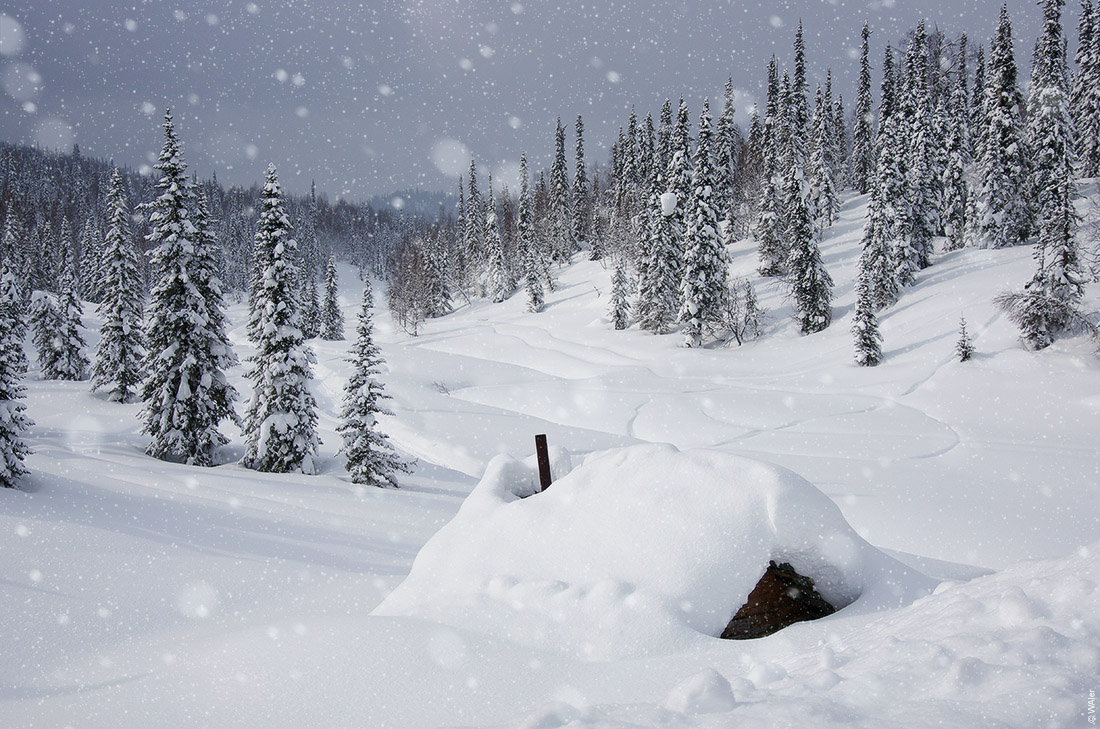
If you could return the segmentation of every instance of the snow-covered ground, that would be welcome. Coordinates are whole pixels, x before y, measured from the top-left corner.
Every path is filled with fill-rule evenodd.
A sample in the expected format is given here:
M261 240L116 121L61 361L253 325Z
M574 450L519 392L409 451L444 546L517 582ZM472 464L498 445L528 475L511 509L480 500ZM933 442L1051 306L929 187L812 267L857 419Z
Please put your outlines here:
M323 471L319 476L264 476L234 464L244 448L237 432L217 469L164 464L144 456L137 405L110 404L78 383L28 381L28 412L36 422L25 492L0 491L0 726L6 727L608 727L848 726L1083 727L1100 672L1100 364L1085 339L1063 340L1040 354L1022 350L1015 330L989 303L995 291L1022 286L1032 273L1031 249L967 250L942 255L881 319L886 362L869 370L852 362L853 281L865 200L851 198L822 248L836 287L834 324L823 334L799 337L778 285L753 278L770 318L765 337L741 347L684 350L678 337L612 331L605 317L611 272L584 260L564 270L543 314L526 314L522 294L500 305L477 302L406 337L381 311L376 318L396 417L383 421L397 446L420 460L401 491L361 490L343 472L335 430L349 343L316 342ZM709 621L685 618L662 633L659 601L685 591L704 601L732 584L704 569L742 556L708 549L716 525L656 515L726 515L697 479L648 497L651 508L619 512L628 484L616 484L619 499L587 497L616 454L598 455L554 491L508 510L498 488L507 457L496 465L471 501L399 590L421 548L455 515L495 455L528 458L543 431L575 467L595 452L653 442L676 446L643 451L667 466L695 451L796 488L799 504L823 504L801 535L825 525L864 547L878 585L889 563L914 591L891 606L868 602L755 641L717 641ZM584 589L584 564L605 565L617 532L648 525L684 531L681 548L667 531L640 546L639 561L617 554L614 577L555 610L540 604L520 635L515 595L562 602L542 580L546 552L523 544L474 570L476 556L526 534L559 546L575 591ZM500 589L508 609L475 600L459 615L451 583L516 572ZM654 612L610 625L591 608L625 604L625 583L641 585L633 604ZM966 317L979 354L966 364L952 357L960 314ZM585 562L585 530L562 527L579 503L606 511L588 518L592 560ZM350 337L361 284L343 268L343 303ZM733 247L735 273L752 277L756 259L748 242ZM244 358L243 306L234 305L232 336ZM745 519L740 538L780 533ZM477 521L494 530L475 540Z

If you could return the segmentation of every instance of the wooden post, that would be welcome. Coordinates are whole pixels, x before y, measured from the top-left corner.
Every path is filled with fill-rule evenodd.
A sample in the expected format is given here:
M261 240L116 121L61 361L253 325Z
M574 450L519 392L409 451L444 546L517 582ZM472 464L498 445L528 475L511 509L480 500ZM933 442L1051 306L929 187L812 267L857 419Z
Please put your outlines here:
M536 450L540 481L541 491L545 491L551 484L552 480L547 442L547 436L544 434L539 434L535 436Z

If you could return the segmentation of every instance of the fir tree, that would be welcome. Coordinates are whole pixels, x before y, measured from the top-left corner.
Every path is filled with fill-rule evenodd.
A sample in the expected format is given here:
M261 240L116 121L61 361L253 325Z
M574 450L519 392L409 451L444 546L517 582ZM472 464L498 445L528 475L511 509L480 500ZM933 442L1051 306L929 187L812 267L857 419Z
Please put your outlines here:
M138 254L134 246L130 228L130 215L124 179L117 167L113 172L107 199L108 226L102 258L102 299L97 310L102 321L92 376L92 390L105 390L109 400L129 403L136 399L144 373L141 365L145 354L143 344L143 322L144 296Z
M629 293L630 284L622 256L617 256L611 290L609 316L616 330L628 329L630 312Z
M979 44L976 55L974 83L970 105L971 133L970 158L975 161L981 161L984 157L984 143L987 138L985 101L986 97L986 66L983 46Z
M779 137L782 123L782 105L776 58L773 56L769 62L767 100L762 128L763 180L759 217L755 232L758 241L759 273L764 276L778 276L784 274L787 254L783 240L783 194L781 172L782 149Z
M852 330L855 341L855 360L859 366L874 366L880 363L882 359L881 343L882 339L876 314L872 279L875 273L871 267L872 259L868 256L861 256L856 288L856 304Z
M274 165L270 165L261 199L261 209L256 235L256 249L267 266L260 276L261 284L253 331L257 332L256 350L248 376L253 384L253 395L249 405L245 428L246 451L242 463L245 467L259 471L280 473L295 472L310 474L315 472L314 460L318 447L316 402L310 390L314 355L304 342L294 286L296 275L294 263L296 244L293 239Z
M77 284L71 261L60 279L60 293L58 307L58 317L59 328L51 339L54 350L53 372L55 376L50 379L77 381L84 380L87 376L89 363L84 352L86 345L81 331L82 325L82 307L76 292Z
M951 92L946 144L947 159L942 186L944 191L943 226L947 239L946 250L955 250L964 247L966 238L969 189L965 166L969 157L968 108L969 103L966 74L966 34L960 38L954 81Z
M1006 6L1002 6L998 28L992 41L984 105L982 156L980 163L981 185L978 195L976 223L984 246L998 248L1018 244L1027 238L1030 228L1030 214L1025 193L1029 169L1021 114L1022 96L1017 84L1017 68L1014 60L1011 27Z
M972 341L968 333L965 317L960 317L959 332L959 336L955 348L956 355L960 362L965 362L971 359L974 353L974 349Z
M327 341L340 341L344 339L344 324L343 315L339 305L337 271L335 257L331 254L326 265L324 298L321 311L321 327L320 338Z
M15 284L15 277L9 258L5 257L0 265L0 487L15 488L20 478L28 473L23 460L32 453L25 440L25 434L34 424L25 414L23 377L26 373L27 367L23 344L23 318L21 308L21 297Z
M684 241L685 256L680 288L681 294L680 320L685 322L685 347L699 347L705 331L721 318L722 303L727 287L727 266L724 249L718 226L718 215L713 205L714 167L712 157L712 137L709 101L705 100L700 118L698 138L693 159L692 191L687 205Z
M584 144L583 139L584 131L583 118L578 114L575 125L576 142L575 147L575 172L572 184L572 209L571 222L573 239L578 246L589 241L591 224L591 202L589 198L588 179L584 156ZM600 260L597 256L591 260ZM593 246L592 253L597 250Z
M740 135L735 122L734 89L731 75L726 82L722 111L715 128L715 179L714 204L721 218L732 221L736 197L736 173L741 143Z
M100 303L102 295L103 281L103 264L104 248L99 231L96 226L94 218L90 217L86 220L81 236L80 279L80 293L82 297L94 303Z
M525 153L521 153L520 168L520 193L517 220L517 240L524 267L524 286L527 296L527 310L532 313L540 312L544 305L544 293L539 274L538 255L539 251L535 241L533 226L531 200L528 185L528 171Z
M206 221L192 220L191 213L198 210L170 113L165 114L165 143L156 166L162 176L155 186L160 195L148 206L151 231L146 238L152 249L152 266L155 283L150 296L146 338L147 354L143 368L147 374L142 387L144 432L152 437L146 452L157 458L203 466L213 465L213 451L227 440L216 428L226 418L238 420L232 408L237 393L227 380L224 371L237 363L225 330L221 285L216 273L216 252L210 249L208 238L201 233Z
M35 295L31 305L31 325L33 332L33 343L35 347L42 380L63 380L59 363L61 347L59 335L62 329L62 321L57 302L52 294L40 290Z
M997 297L998 304L1020 326L1025 344L1032 349L1041 349L1051 344L1057 335L1084 321L1078 309L1083 294L1086 277L1077 240L1077 216L1073 204L1075 193L1072 159L1072 121L1069 115L1064 43L1061 34L1061 8L1063 0L1043 0L1044 27L1036 48L1029 105L1030 147L1035 156L1034 180L1038 211L1039 238L1034 255L1039 268L1022 294L1002 294Z
M834 165L831 103L827 102L819 86L817 90L811 135L811 153L808 161L811 213L817 232L822 231L832 225L839 210L839 201L833 176Z
M554 260L560 263L567 262L576 249L576 242L573 238L571 224L571 214L569 196L570 191L567 176L567 167L565 151L565 132L559 117L555 133L555 155L550 171L549 187L550 197L550 233Z
M860 67L853 134L852 163L852 178L854 184L861 194L869 193L874 180L875 151L872 118L871 73L869 55L869 41L870 31L866 21L863 26L860 56Z
M1081 165L1081 174L1085 177L1100 177L1100 7L1089 0L1083 0L1078 30L1079 43L1075 59L1078 69L1075 75L1071 93L1070 108L1073 112L1077 137L1076 148Z
M374 341L372 315L373 299L369 280L364 287L363 300L356 328L357 338L348 361L353 365L352 374L345 385L345 396L341 412L342 424L338 429L343 438L342 452L347 458L346 467L354 484L398 488L397 474L411 472L411 464L397 456L387 436L379 429L377 415L393 415L382 403L390 398L377 378L384 363L380 350Z
M305 277L305 284L302 313L303 327L303 334L306 339L312 339L320 336L322 325L322 310L315 276L311 271L303 270L300 274Z
M787 235L790 245L787 276L796 316L803 334L810 334L822 331L831 323L832 280L824 266L816 239L808 205L806 187L801 168L796 165L790 168L786 182Z
M676 201L673 193L655 194L651 195L648 220L648 238L640 264L641 274L638 281L637 316L642 329L658 334L668 333L677 318L679 284L677 258L679 249L673 216Z
M503 302L511 295L513 288L509 277L492 189L491 177L490 179L487 205L484 212L485 218L487 264L486 283L487 296L495 303Z
M908 150L907 156L908 182L905 197L904 235L908 238L904 256L899 256L898 264L907 266L909 271L901 276L904 282L912 281L916 271L931 265L932 241L937 226L939 187L940 181L935 174L932 159L934 140L931 97L927 81L928 55L924 21L920 20L907 50L905 65L905 79L898 109L904 126Z

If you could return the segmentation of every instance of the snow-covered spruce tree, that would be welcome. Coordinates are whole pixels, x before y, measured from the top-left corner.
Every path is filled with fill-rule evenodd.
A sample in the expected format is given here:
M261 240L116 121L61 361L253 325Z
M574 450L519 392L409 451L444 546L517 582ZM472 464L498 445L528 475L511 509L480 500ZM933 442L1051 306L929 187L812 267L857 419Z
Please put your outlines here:
M871 83L871 73L869 57L869 41L870 31L866 21L863 26L861 37L860 66L853 133L851 160L851 174L853 184L861 194L868 194L874 182L875 153Z
M538 258L538 249L535 239L533 227L531 198L529 190L528 171L525 153L521 153L520 168L520 193L517 216L517 246L523 262L523 282L527 297L527 310L532 313L539 313L544 305L544 293L539 273Z
M321 317L321 327L320 338L327 341L340 341L344 339L344 319L339 305L338 290L337 268L334 256L330 255L326 266L324 299L322 304Z
M721 319L723 299L727 290L727 262L718 224L718 214L713 205L714 166L712 156L712 136L709 100L704 100L693 161L692 191L686 207L684 244L685 248L684 266L680 286L681 299L680 320L684 322L685 347L701 346L704 333Z
M485 288L487 297L495 303L500 303L509 298L512 293L513 289L508 272L492 186L492 182L490 177L486 206L484 212L485 219L487 263Z
M663 334L669 332L675 323L678 311L679 287L678 244L673 215L676 205L675 193L653 193L650 204L648 238L641 263L641 275L638 282L637 313L640 327L655 334Z
M341 412L343 423L338 429L343 438L342 453L347 457L346 468L355 484L398 488L397 474L411 472L411 464L398 456L386 436L379 428L377 415L393 415L382 403L390 398L377 378L384 363L380 350L374 341L372 316L373 298L369 279L364 287L363 300L356 328L357 336L349 361L352 365L352 373L345 385L345 396Z
M630 293L630 282L626 272L623 256L616 256L616 261L612 281L609 311L609 316L616 330L623 330L629 327L630 307L629 297Z
M920 20L906 51L903 87L899 100L898 113L904 126L904 134L907 147L906 166L908 170L908 182L905 198L903 226L908 245L897 262L908 267L909 272L900 277L907 283L914 278L915 272L931 265L932 242L938 222L938 204L940 180L935 173L932 160L934 140L931 97L927 81L928 55L924 20Z
M715 128L715 146L714 153L716 178L715 179L714 204L719 213L719 218L732 224L737 197L736 182L736 174L741 144L740 134L735 122L734 86L730 75L725 86L722 111Z
M237 362L225 330L221 283L217 275L217 256L208 235L204 235L205 221L192 219L192 213L201 210L185 172L186 168L170 112L165 114L165 143L155 168L162 173L155 187L160 195L147 206L151 230L146 239L152 248L151 265L154 283L147 311L145 378L142 387L144 432L152 437L146 453L160 459L202 466L213 465L213 451L227 441L217 428L222 419L238 420L232 408L237 395L224 373Z
M97 311L102 321L92 376L92 389L105 391L109 400L127 403L136 400L144 373L142 366L144 356L143 333L144 294L137 250L134 246L130 228L130 211L125 182L117 167L113 172L107 198L107 230L102 257L100 287L102 298Z
M873 283L874 270L869 267L872 262L865 249L861 257L856 286L856 303L852 331L855 342L855 360L859 366L875 366L882 361L882 339L875 310Z
M71 261L62 275L59 283L60 291L58 306L59 328L52 340L56 358L53 369L56 376L51 379L78 381L86 379L90 364L84 352L86 345L81 331L82 325L82 307L76 292L77 284Z
M763 180L759 216L754 235L758 241L759 273L764 276L778 276L784 273L787 253L783 237L783 199L781 159L783 155L780 141L782 120L782 104L776 59L773 55L769 63L767 101L762 129Z
M314 274L307 270L302 270L301 275L305 277L305 284L302 305L302 314L303 334L306 339L312 339L320 336L322 324L321 304Z
M22 336L24 327L20 296L11 296L18 293L9 257L5 258L0 266L0 487L15 488L20 478L27 473L24 463L25 457L33 453L23 438L33 423L25 414L23 378L27 369Z
M949 104L946 145L947 159L942 187L944 196L942 218L944 231L948 239L946 250L956 250L964 246L966 239L969 186L966 174L966 164L969 158L968 110L969 100L967 90L966 67L966 34L960 37L958 56Z
M965 362L971 359L974 353L974 348L972 340L968 332L965 318L960 316L959 333L955 348L956 355L960 362Z
M811 135L811 152L807 163L811 212L817 235L832 225L839 210L839 201L833 176L834 161L833 156L832 113L831 104L826 104L819 85L816 95Z
M1078 28L1078 48L1075 58L1077 68L1072 88L1070 105L1074 118L1077 137L1076 149L1080 163L1080 172L1085 177L1100 177L1100 7L1089 0L1083 0Z
M318 446L316 402L310 390L314 355L304 341L294 287L296 276L294 265L296 243L290 235L290 223L284 211L284 204L274 165L269 165L261 199L261 208L256 235L256 248L267 267L260 275L259 301L255 311L256 350L248 376L254 385L244 428L246 449L242 463L245 467L259 471L280 473L295 472L310 474L315 472L314 460Z
M984 116L979 134L983 136L980 146L982 153L979 166L981 180L976 203L976 225L983 247L999 248L1018 244L1026 239L1030 230L1030 214L1026 194L1029 169L1021 110L1023 99L1017 83L1017 70L1007 6L1003 4L996 34L992 39L983 107Z
M80 255L80 295L85 299L97 304L101 302L103 273L102 268L104 248L102 239L93 217L89 216L85 223L81 236Z
M984 143L987 138L985 103L986 99L986 66L983 46L979 44L976 54L975 63L974 85L972 89L970 107L970 159L979 164L984 157Z
M1069 115L1064 45L1061 35L1061 0L1044 0L1044 27L1036 49L1029 106L1030 149L1034 153L1036 194L1038 205L1039 240L1033 253L1039 268L1022 293L1002 293L994 300L1020 328L1025 345L1031 349L1042 349L1051 344L1057 335L1078 325L1096 331L1079 312L1079 305L1087 278L1082 262L1076 234L1078 221L1073 202L1075 191L1072 162L1072 121Z
M57 304L53 295L44 291L36 291L33 297L30 310L30 322L32 330L32 338L42 379L47 380L60 379L57 366L58 352L56 337L61 328L61 322Z
M573 238L571 224L570 191L568 180L565 147L565 132L559 117L555 132L555 156L551 166L549 183L550 201L549 220L554 262L566 263L576 250L576 242Z
M582 116L578 115L575 124L576 139L575 146L575 172L572 183L571 202L571 219L572 237L578 247L588 242L590 238L592 201L588 198L590 194L584 156L584 128ZM597 249L593 247L590 251L590 258L595 261L600 259L591 255Z
M823 331L831 322L832 280L824 266L810 215L806 187L801 166L792 166L788 172L785 187L787 222L787 237L790 247L787 269L787 278L800 330L804 335Z

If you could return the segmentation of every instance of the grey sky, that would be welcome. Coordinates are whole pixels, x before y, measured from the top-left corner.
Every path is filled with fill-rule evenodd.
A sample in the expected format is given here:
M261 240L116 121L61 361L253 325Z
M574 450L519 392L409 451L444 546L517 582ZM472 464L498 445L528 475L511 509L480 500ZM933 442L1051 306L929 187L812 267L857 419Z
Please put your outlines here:
M451 189L472 155L499 179L512 179L523 149L536 168L549 162L555 117L571 125L578 113L585 117L587 154L601 161L632 106L656 114L664 97L684 94L695 117L704 96L720 97L727 76L732 73L743 115L760 92L769 55L789 65L795 25L804 20L811 80L821 80L829 64L848 105L852 100L860 26L866 19L872 26L872 58L877 69L886 43L897 43L922 15L951 35L966 30L974 43L987 43L996 21L1000 1L810 0L751 5L729 2L633 2L498 0L396 2L379 0L251 0L228 2L132 0L19 0L0 7L0 139L65 147L76 140L88 154L135 166L151 163L160 147L160 118L166 105L173 107L189 164L204 177L215 171L224 184L260 182L268 161L278 164L285 186L301 193L313 177L328 194L360 198L408 187ZM1032 2L1010 2L1019 63L1026 65L1039 25L1039 10ZM1065 25L1073 47L1078 6L1071 0Z

